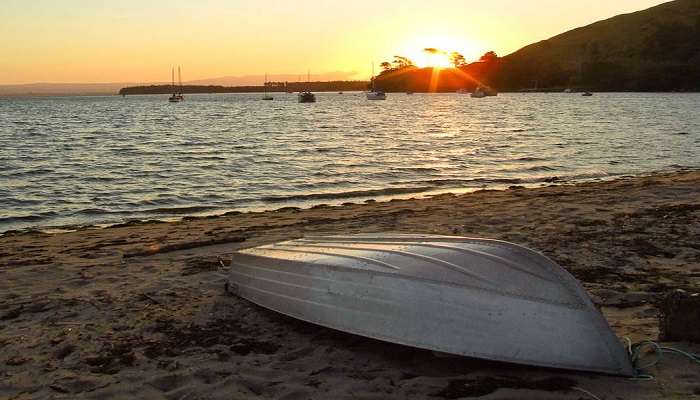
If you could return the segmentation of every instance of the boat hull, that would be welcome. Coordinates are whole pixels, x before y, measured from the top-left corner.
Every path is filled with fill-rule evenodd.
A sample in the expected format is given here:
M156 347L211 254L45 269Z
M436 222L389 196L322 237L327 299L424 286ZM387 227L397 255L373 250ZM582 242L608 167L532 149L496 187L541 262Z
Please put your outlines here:
M298 93L298 102L301 103L314 103L316 102L316 98L314 94L309 92Z
M351 333L395 343L459 355L521 364L631 376L632 370L624 349L575 279L546 257L527 249L504 242L453 237L398 235L361 235L357 236L308 238L244 250L236 254L231 267L228 285L230 291L265 308L305 321Z
M385 93L379 92L367 92L366 95L367 100L385 100L387 99L387 95Z

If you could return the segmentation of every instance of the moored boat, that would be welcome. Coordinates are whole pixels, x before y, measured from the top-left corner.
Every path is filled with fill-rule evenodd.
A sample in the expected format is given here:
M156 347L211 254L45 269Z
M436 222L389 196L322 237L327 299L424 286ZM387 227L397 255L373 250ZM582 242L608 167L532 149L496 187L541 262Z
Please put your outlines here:
M264 96L263 94L262 100L268 101L273 100L274 100L273 96L269 95L267 90L268 86L268 80L267 73L265 73L264 86Z
M482 98L486 97L486 93L478 88L473 92L472 92L470 96L473 98Z
M305 92L300 92L298 95L298 102L301 103L312 103L316 101L314 93L312 93L308 91L303 91Z
M481 98L493 96L497 96L498 92L494 89L486 86L478 86L471 95L471 97L476 98Z
M263 307L305 321L351 333L395 343L464 356L529 365L630 376L633 370L626 351L576 279L542 254L514 244L493 240L427 235L368 234L362 235L309 237L243 250L234 256L227 285L229 291Z
M316 98L314 93L310 92L310 72L308 72L307 75L307 90L303 91L298 94L298 102L301 103L314 103L316 102Z
M182 89L181 72L180 66L178 66L178 74L179 90L177 93L175 90L175 79L174 66L171 71L172 77L172 82L173 94L169 97L168 101L171 103L176 103L184 101L184 97L182 93Z
M375 81L376 79L374 75L374 63L372 63L371 91L367 92L366 91L366 96L367 100L386 100L387 96L385 92L376 88Z

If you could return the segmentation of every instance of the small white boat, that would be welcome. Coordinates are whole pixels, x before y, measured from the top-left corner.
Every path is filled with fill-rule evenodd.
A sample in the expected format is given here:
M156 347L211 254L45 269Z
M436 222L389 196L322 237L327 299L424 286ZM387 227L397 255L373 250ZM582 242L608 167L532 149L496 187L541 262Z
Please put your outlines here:
M473 98L482 98L486 97L486 93L478 88L471 94L472 99Z
M470 94L470 91L468 89L464 88L461 88L456 91L457 94Z
M374 90L366 93L366 96L367 100L386 100L387 96L385 92L376 90Z
M366 96L367 100L386 100L387 96L385 92L381 90L376 89L375 84L374 67L374 63L372 63L371 91L367 92L366 91Z
M626 351L577 280L558 265L540 253L511 243L494 240L428 235L369 234L361 235L308 237L242 250L233 256L226 290L265 308L308 322L359 335L395 343L452 354L527 365L632 376L633 369Z
M593 96L593 93L589 92L586 92L582 93L582 96L586 97L590 97Z
M485 86L478 86L471 95L471 97L476 98L482 98L486 97L497 96L498 92L492 88Z
M265 73L264 86L264 94L262 98L262 100L271 101L269 100L274 100L273 96L269 95L267 91L268 84L268 80L267 73Z

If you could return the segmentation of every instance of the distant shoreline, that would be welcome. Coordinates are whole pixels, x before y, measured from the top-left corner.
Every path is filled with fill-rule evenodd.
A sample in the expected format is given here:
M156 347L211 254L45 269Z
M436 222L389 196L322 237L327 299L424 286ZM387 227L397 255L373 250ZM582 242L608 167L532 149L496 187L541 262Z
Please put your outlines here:
M156 94L170 94L174 93L193 94L226 93L249 93L276 92L298 92L307 90L317 92L360 91L367 90L369 86L369 82L365 81L330 81L328 82L272 82L264 86L232 86L210 85L184 85L180 86L166 85L157 85L125 87L119 90L119 95Z
M98 92L94 93L16 93L0 94L0 98L40 98L63 97L113 97L122 96L122 94L111 92ZM594 91L593 93L621 93L660 94L695 94L700 93L700 91ZM540 89L536 91L528 90L511 91L507 90L498 92L504 94L546 94L565 93L560 89ZM184 92L184 94L250 94L263 93L264 89L260 86L260 90L239 91L205 92ZM343 90L328 89L324 90L313 90L311 91L321 93L346 92L363 92L368 89ZM160 96L173 94L171 92L165 92L161 93L128 93L127 96ZM412 92L418 94L451 94L456 93L453 91L439 91L435 92ZM281 90L275 90L267 89L271 93L284 93L287 91ZM405 91L386 91L386 93L402 94ZM568 94L575 95L583 92L573 92ZM299 91L293 91L290 93L295 93Z

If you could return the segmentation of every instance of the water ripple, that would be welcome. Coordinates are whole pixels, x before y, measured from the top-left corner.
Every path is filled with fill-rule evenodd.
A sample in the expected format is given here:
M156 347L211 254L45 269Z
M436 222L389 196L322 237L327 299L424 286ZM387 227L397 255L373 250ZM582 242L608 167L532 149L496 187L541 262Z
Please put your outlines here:
M191 95L182 104L169 104L163 96L16 98L0 98L0 231L38 226L116 222L137 218L160 218L279 206L283 204L306 205L353 198L402 196L432 191L599 178L664 170L676 166L699 167L700 94L596 94L593 100L581 101L580 96L560 94L503 94L495 98L477 100L454 94L415 95L391 94L386 102L368 102L356 94L319 94L317 104L298 104L294 95L278 95L273 103L259 101L259 94Z

